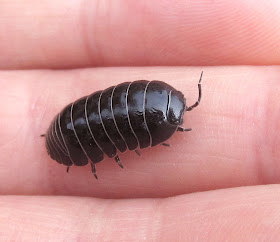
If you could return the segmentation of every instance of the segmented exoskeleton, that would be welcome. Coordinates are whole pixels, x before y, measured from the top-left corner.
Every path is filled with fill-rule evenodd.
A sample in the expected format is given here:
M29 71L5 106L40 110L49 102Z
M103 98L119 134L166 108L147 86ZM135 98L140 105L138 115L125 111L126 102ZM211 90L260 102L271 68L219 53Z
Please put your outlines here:
M118 153L128 150L135 150L139 155L139 149L155 146L159 144L168 145L163 143L170 138L176 131L187 131L191 130L180 127L183 123L183 118L185 111L190 111L199 104L201 97L201 87L202 73L198 84L199 96L197 101L194 105L187 107L184 95L166 83L159 81L150 81L142 80L131 82L125 82L118 85L110 87L102 91L98 91L88 96L83 97L76 101L68 105L59 113L55 116L48 129L46 135L46 145L48 153L54 160L68 167L67 171L71 165L82 166L86 165L90 162L94 176L97 178L95 164L104 159L104 154L110 158L114 158L122 168Z

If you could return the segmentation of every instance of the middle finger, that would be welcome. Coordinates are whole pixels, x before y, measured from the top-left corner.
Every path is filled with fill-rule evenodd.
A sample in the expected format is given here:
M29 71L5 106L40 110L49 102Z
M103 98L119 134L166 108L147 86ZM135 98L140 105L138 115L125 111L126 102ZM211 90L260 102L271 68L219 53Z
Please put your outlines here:
M38 136L45 132L52 118L67 104L82 96L121 82L142 79L159 79L167 82L185 94L189 105L197 100L197 82L202 68L108 68L65 71L22 71L0 72L1 88L0 111L1 120L0 133L0 190L2 194L55 194L82 195L111 198L116 197L161 197L219 188L279 182L280 169L278 164L279 156L279 139L275 130L278 130L278 114L274 111L279 109L279 89L277 85L279 73L279 67L239 67L231 68L218 67L214 68L204 68L203 87L203 96L200 107L185 115L185 127L194 129L187 133L177 133L168 141L172 146L168 148L160 146L149 149L141 150L142 156L138 157L134 152L119 155L125 169L120 169L114 160L106 159L97 166L99 181L94 180L89 167L71 167L68 175L65 167L48 158L44 144L44 139Z

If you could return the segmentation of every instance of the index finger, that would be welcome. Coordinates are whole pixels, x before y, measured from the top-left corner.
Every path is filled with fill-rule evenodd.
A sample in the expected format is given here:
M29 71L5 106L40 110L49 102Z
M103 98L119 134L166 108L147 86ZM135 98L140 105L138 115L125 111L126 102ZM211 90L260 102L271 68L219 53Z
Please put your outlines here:
M139 158L134 152L119 153L124 169L120 168L114 159L107 158L96 165L99 181L93 177L90 166L72 167L67 175L66 166L60 165L48 156L43 139L39 136L45 132L53 117L66 105L81 97L91 93L125 81L133 81L139 79L151 80L156 79L164 81L182 91L187 99L187 104L191 105L198 99L197 83L201 68L168 68L107 68L64 71L22 71L0 72L1 87L0 104L0 194L57 194L104 197L108 198L125 197L162 197L221 188L260 184L275 183L280 181L279 150L280 139L277 130L279 130L279 93L279 67L265 67L205 68L202 85L203 96L199 107L184 116L184 128L193 128L193 131L184 133L178 132L168 141L172 147L157 146L152 148L140 150L142 154Z
M193 1L180 0L175 2L155 0L129 1L120 0L112 1L85 1L81 0L39 1L33 0L29 1L0 1L0 68L4 69L41 68L69 68L95 66L128 65L228 65L245 64L280 64L280 52L274 50L278 47L280 40L280 21L279 17L280 5L278 0L264 1L249 1L245 0L231 1L207 1L203 0Z

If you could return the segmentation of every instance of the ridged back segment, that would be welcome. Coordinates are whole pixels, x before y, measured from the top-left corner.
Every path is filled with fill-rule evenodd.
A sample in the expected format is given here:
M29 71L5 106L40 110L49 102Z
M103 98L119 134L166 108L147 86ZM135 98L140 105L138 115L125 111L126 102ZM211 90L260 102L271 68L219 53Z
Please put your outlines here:
M53 120L50 125L47 131L46 136L46 144L48 152L52 159L56 160L59 163L63 164L67 166L71 166L73 163L69 155L69 153L63 141L61 131L59 127L59 115L57 115Z
M131 84L131 82L127 82L119 84L115 87L112 99L112 109L115 123L117 128L125 142L129 150L135 150L138 146L138 141L136 136L131 126L130 119L129 120L128 110L127 99L129 88Z
M131 126L136 136L139 143L141 149L151 146L151 135L148 129L145 118L145 108L146 90L148 86L149 82L149 81L144 80L140 80L132 83L129 88L127 100L128 110L129 117Z
M74 129L72 114L72 109L73 103L72 103L68 105L67 105L60 114L60 123L62 134L63 137L67 148L69 152L69 155L75 166L82 166L88 164L88 158L84 152L83 151L79 141L76 136Z
M86 109L88 122L89 123L90 131L92 135L101 149L107 156L111 158L115 156L117 151L116 152L116 148L114 145L110 140L104 129L101 118L99 110L100 108L100 99L103 91L100 91L93 94L88 97L87 105Z
M103 91L100 98L99 107L99 113L101 118L101 122L104 130L112 144L121 152L123 152L127 150L127 146L124 140L119 131L114 119L113 111L112 106L112 99L114 94L115 86L113 86Z
M88 99L88 96L78 100L73 103L72 108L71 116L75 134L77 139L79 142L82 149L82 150L89 160L94 164L99 162L103 160L104 156L102 151L97 144L95 139L91 135L90 131L86 114L86 107Z

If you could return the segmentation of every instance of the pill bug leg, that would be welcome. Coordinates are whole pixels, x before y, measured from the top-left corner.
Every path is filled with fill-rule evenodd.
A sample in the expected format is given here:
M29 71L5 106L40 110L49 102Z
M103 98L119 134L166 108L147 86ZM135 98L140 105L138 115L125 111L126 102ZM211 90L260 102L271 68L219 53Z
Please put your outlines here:
M121 168L124 168L120 161L120 159L118 155L116 155L115 158L116 161Z
M182 127L178 127L177 130L177 131L181 132L185 132L192 131L192 129L190 128L187 129Z
M141 156L141 152L140 154L139 150L136 149L135 152L138 156Z
M67 173L69 173L69 171L70 167L68 166L66 170Z
M161 143L161 145L168 147L172 146L171 145L167 143Z
M41 134L40 137L45 137L45 134Z
M96 172L96 169L95 164L91 163L92 172L95 178L98 179Z
M201 87L201 83L203 74L203 72L202 70L198 84L198 88L199 94L198 99L196 103L189 107L186 107L186 111L191 111L191 110L199 105L202 95Z

